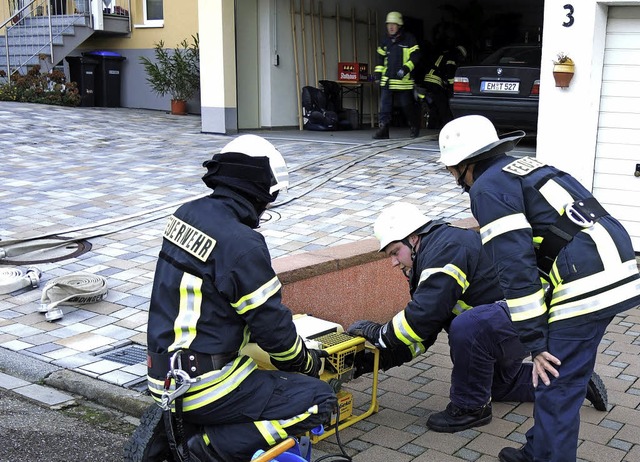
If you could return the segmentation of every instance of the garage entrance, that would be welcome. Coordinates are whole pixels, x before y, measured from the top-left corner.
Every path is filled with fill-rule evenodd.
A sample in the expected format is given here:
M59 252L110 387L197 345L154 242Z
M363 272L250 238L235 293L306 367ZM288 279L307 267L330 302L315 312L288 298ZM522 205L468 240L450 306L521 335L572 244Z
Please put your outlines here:
M406 28L415 34L423 52L423 67L428 66L444 49L462 45L469 51L469 62L476 61L503 45L515 43L537 43L542 39L544 0L451 0L440 2L417 2L407 1L361 2L354 0L302 0L259 2L255 0L236 0L236 26L238 69L238 127L247 129L293 127L299 126L299 94L305 85L318 87L320 80L338 81L338 62L366 63L370 72L375 66L375 51L384 31L384 23L387 12L393 10L399 11L404 15ZM365 127L377 124L378 93L372 83L365 81L358 97L345 98L344 102L348 109L359 111L358 118Z
M611 7L608 14L596 150L593 193L606 209L621 221L631 236L635 251L640 253L640 215L637 208L640 203L640 112L640 69L637 65L640 61L640 7Z

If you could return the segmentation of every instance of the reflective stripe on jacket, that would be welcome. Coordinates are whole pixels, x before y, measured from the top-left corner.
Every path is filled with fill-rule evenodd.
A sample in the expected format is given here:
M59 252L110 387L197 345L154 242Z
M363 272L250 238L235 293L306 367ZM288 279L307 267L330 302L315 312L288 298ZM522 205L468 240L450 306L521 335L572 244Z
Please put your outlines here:
M428 225L419 232L420 242L410 275L410 290L412 298L406 307L387 323L383 339L388 347L405 344L411 348L414 357L426 351L435 341L438 335L443 329L448 331L451 322L457 314L474 306L492 303L504 298L491 262L483 250L479 235L476 231L454 227L442 222L436 222Z
M470 190L472 212L480 224L483 245L494 262L511 314L523 342L534 353L546 351L547 330L567 322L578 325L593 319L604 319L640 304L640 279L629 235L618 221L609 215L602 216L596 224L577 233L569 243L563 247L554 262L549 276L551 295L545 300L545 292L536 261L536 249L543 240L547 230L565 211L565 207L578 199L585 199L593 197L575 178L555 168L527 158L519 159L504 155L477 164L473 175L476 179Z
M411 73L415 68L420 59L420 50L415 38L411 33L401 30L394 39L387 36L377 48L377 64L374 71L380 78L380 83L383 87L387 86L392 90L412 90L414 87L414 82ZM410 71L401 79L397 78L397 73L405 65Z
M223 186L218 186L212 195L184 204L176 210L166 226L161 251L157 263L150 303L147 338L149 351L163 353L186 349L205 354L223 354L241 350L251 338L265 351L282 362L304 363L307 353L292 321L292 312L281 303L281 285L271 266L271 259L263 236L251 228L257 221L256 211L245 199ZM222 369L201 375L201 381L191 387L184 399L185 410L195 409L213 402L234 390L257 366L251 358L241 355ZM159 380L149 377L149 388L155 398L160 398L162 384Z
M446 50L443 54L439 55L429 70L428 70L423 79L425 83L435 85L449 91L452 91L455 74L458 64L455 59L454 53Z

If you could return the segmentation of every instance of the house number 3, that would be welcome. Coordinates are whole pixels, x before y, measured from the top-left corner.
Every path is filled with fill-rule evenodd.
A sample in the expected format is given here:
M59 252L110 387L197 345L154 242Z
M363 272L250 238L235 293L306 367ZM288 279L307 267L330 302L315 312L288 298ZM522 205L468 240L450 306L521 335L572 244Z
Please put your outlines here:
M567 12L566 16L568 19L564 22L561 24L565 27L571 27L574 23L574 19L573 12L574 14L574 9L573 5L569 4L565 4L563 7Z

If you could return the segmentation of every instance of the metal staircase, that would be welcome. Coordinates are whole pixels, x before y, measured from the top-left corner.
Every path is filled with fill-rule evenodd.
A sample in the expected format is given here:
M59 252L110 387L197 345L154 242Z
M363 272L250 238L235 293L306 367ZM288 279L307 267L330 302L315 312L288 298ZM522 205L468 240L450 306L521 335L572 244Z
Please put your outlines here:
M13 15L0 25L0 46L2 50L0 57L0 68L8 75L18 72L23 74L33 65L44 64L50 69L61 63L63 59L94 34L123 36L131 33L130 8L114 6L115 13L111 14L111 8L102 8L102 2L98 4L92 0L73 0L73 11L67 11L67 4L59 1L45 0L19 0L19 4L25 4L14 10ZM130 6L129 0L126 6Z

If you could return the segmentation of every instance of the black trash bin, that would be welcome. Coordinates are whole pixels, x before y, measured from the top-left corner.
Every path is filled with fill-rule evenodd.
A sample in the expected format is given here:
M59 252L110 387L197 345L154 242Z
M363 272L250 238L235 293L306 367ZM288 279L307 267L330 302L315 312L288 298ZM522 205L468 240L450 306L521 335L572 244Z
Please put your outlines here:
M76 82L81 96L81 101L80 106L87 107L91 107L95 106L95 82L96 68L98 64L98 60L84 56L69 56L65 58L69 65L70 82Z
M87 57L96 59L98 63L95 76L95 102L97 107L120 107L121 83L121 73L122 63L126 58L115 52L107 51L93 51L82 53L83 57Z

